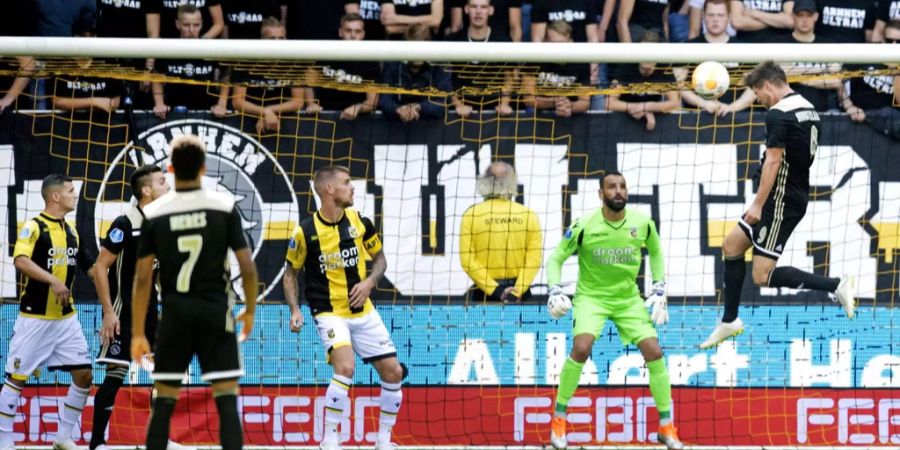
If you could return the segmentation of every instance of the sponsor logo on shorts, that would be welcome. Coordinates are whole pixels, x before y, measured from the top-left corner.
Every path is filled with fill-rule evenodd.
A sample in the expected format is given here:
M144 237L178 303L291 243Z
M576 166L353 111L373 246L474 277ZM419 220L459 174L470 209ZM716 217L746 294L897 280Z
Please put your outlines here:
M767 227L763 226L759 231L759 235L756 242L762 244L766 237L767 233L768 232Z

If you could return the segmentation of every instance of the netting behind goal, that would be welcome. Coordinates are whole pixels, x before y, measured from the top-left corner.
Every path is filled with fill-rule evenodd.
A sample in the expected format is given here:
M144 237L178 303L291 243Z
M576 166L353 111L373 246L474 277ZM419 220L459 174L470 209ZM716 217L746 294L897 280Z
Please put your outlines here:
M344 121L339 112L282 113L277 129L259 131L257 115L232 109L223 117L173 108L164 121L141 107L141 81L180 81L97 63L92 68L58 59L38 66L45 90L20 96L17 111L2 113L0 195L5 252L0 257L0 334L6 347L18 311L16 273L11 256L18 228L41 210L40 181L49 172L64 172L75 179L80 203L72 218L84 238L96 243L132 201L128 177L141 164L167 165L167 142L179 133L199 134L208 148L206 186L235 194L263 286L255 333L242 347L245 368L240 403L246 444L270 447L315 446L323 437L324 393L332 373L310 317L300 334L291 334L280 282L291 228L318 208L310 180L315 169L335 163L350 167L357 209L372 219L382 236L389 269L372 296L409 371L394 441L404 446L519 447L546 443L559 374L571 344L571 320L552 321L546 311L546 275L542 268L532 283L533 301L504 304L466 300L472 282L461 266L459 249L461 218L466 209L480 201L475 182L493 160L514 164L521 189L516 199L535 211L542 225L544 262L572 221L600 207L599 176L612 169L623 173L629 184L629 206L651 215L658 225L666 258L670 322L658 330L673 385L674 416L684 442L700 446L900 445L900 356L896 307L900 269L900 157L897 143L876 121L890 110L872 111L869 124L852 122L845 114L822 112L808 213L785 246L780 262L821 274L857 276L860 309L852 322L822 293L753 287L748 271L741 314L748 331L709 352L696 349L721 316L722 240L756 195L758 161L764 150L764 111L759 105L719 118L693 106L655 116L655 129L625 113L596 112L557 118L554 108L536 111L527 96L562 97L656 92L675 88L674 82L598 89L578 87L536 65L446 64L453 80L467 80L468 91L455 91L475 109L465 119L446 107L439 116L406 123L381 112ZM622 348L614 326L606 324L569 407L570 443L584 446L654 444L658 421L643 360L635 346ZM350 91L423 96L438 107L450 99L449 93L427 88L395 88L373 79L355 83L329 77L322 64L267 61L223 63L263 78ZM45 371L26 390L15 427L20 446L51 442L64 389L51 385L68 377ZM195 364L188 373L172 427L173 439L186 444L211 444L218 440L216 408ZM108 114L97 108L72 112L49 110L57 84L104 76L110 85L129 80L136 106ZM142 444L149 412L149 373L134 364L115 408L107 440L114 445ZM378 425L378 375L359 360L342 433L347 445L372 445ZM82 279L76 289L80 320L96 354L101 312L91 285ZM892 78L892 71L862 68L829 75L846 81L855 76ZM76 430L79 443L90 438L91 402ZM564 282L574 283L578 266L572 257L563 269ZM494 111L504 97L510 100L512 115ZM743 66L730 69L737 94ZM642 290L649 284L643 272L637 283ZM219 84L202 86L214 97ZM105 375L98 366L95 382Z

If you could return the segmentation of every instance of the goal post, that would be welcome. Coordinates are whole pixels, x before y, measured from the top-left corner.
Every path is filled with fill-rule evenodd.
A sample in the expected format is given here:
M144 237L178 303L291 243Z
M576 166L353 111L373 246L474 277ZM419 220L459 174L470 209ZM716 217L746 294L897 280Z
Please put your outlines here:
M324 398L332 372L307 307L302 332L292 334L281 284L292 228L319 208L310 180L316 169L333 164L348 166L354 188L354 207L375 223L389 267L372 297L409 372L394 440L404 449L538 449L546 445L560 371L572 344L572 320L552 321L546 310L547 279L544 264L570 224L600 207L599 177L615 169L627 178L630 208L652 216L660 233L666 265L670 323L657 329L673 385L674 418L687 448L767 449L884 448L900 445L900 350L897 345L900 253L900 142L877 109L859 123L839 111L820 112L822 129L810 175L810 205L785 247L780 262L825 275L855 274L860 309L852 322L824 293L755 287L746 277L741 313L747 332L710 351L697 349L722 314L722 240L756 195L759 160L765 150L765 109L757 103L740 112L719 116L685 104L670 113L657 113L653 127L629 114L595 109L572 115L537 109L530 95L568 98L649 93L684 88L670 81L610 86L553 83L538 90L545 63L659 63L655 70L671 78L672 69L710 60L728 62L734 93L742 92L741 75L761 60L846 64L840 71L791 71L792 83L824 78L842 84L866 77L886 88L898 73L900 47L889 45L483 44L431 42L255 41L2 37L3 75L21 75L11 57L30 56L39 61L28 75L43 80L45 91L27 91L0 121L0 224L4 250L0 254L0 355L4 355L18 314L18 280L11 254L22 224L41 211L40 180L49 173L64 172L75 180L79 208L69 217L83 238L96 246L115 218L133 204L128 179L140 164L168 165L168 141L182 133L199 134L208 149L206 187L235 195L262 285L254 333L241 347L245 370L239 403L246 445L260 449L316 448L323 436ZM532 300L519 303L472 301L468 295L474 283L460 261L462 216L482 200L476 182L494 160L510 162L518 174L518 201L533 210L541 225L541 264L531 285ZM396 95L437 106L439 114L408 122L380 109L349 119L339 110L302 109L280 113L276 127L267 128L258 115L236 108L233 88L224 114L173 107L164 119L154 114L141 83L194 84L212 99L222 86L246 88L249 102L264 101L234 77L201 82L136 70L122 59L217 61L222 72L244 71L261 80L284 81L277 101L288 101L291 87ZM570 443L585 448L624 449L654 445L658 421L642 356L634 346L622 347L616 328L609 323L599 336L570 405ZM474 90L473 111L461 116L453 102L463 91L393 86L377 74L353 84L335 63L350 61L428 61ZM56 432L66 375L43 371L26 387L14 426L18 448L45 448ZM188 372L172 425L174 440L206 449L218 440L216 406L195 362ZM151 397L149 373L134 363L114 408L107 441L116 448L143 445ZM372 366L357 360L350 404L339 429L346 448L371 448L378 425L379 378ZM128 82L134 110L125 107L125 90L117 109L52 109L54 96L91 82L91 88ZM79 320L95 355L102 315L93 286L81 276L74 290ZM90 438L92 407L90 402L73 437L80 445ZM574 257L563 267L563 280L572 292L578 268ZM643 292L651 285L645 267L636 282ZM511 112L496 111L502 96L510 98ZM94 383L102 382L105 372L97 365Z

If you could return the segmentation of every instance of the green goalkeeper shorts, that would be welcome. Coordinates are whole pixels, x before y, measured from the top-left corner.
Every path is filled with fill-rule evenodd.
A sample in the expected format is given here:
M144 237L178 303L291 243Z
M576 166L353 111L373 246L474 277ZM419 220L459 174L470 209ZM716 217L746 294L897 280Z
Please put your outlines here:
M573 302L573 337L582 334L589 334L598 339L608 318L615 324L623 345L636 344L648 338L655 338L659 337L640 296L636 296L628 300L611 302L585 296L577 296Z

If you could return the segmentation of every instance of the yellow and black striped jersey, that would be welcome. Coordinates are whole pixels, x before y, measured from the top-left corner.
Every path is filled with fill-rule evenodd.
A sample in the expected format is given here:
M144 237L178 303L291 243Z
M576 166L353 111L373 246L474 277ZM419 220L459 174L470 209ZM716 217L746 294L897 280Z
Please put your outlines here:
M382 251L382 244L371 220L363 217L356 210L348 208L337 222L333 223L327 221L317 212L301 221L292 233L286 258L294 269L304 269L305 273L304 291L313 316L321 314L329 314L344 317L353 317L367 314L373 307L369 298L361 309L351 309L349 305L349 293L352 287L367 277L367 267L363 251L373 256Z
M27 257L61 281L71 290L74 281L76 265L86 272L94 265L94 252L87 249L81 240L74 226L61 219L54 218L43 213L25 223L16 241L13 258ZM31 279L23 274L21 278L20 314L24 316L55 320L65 318L75 313L72 301L64 309L48 284Z

